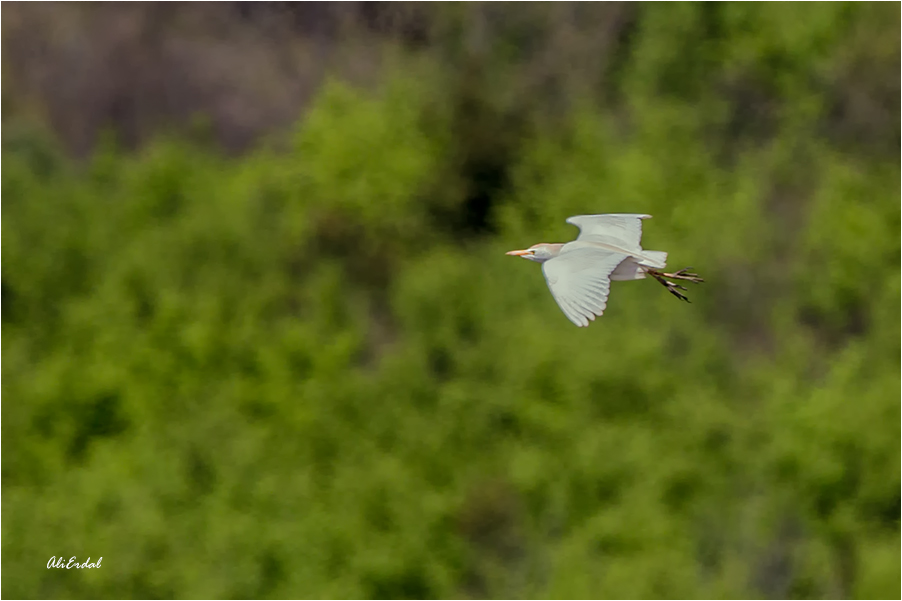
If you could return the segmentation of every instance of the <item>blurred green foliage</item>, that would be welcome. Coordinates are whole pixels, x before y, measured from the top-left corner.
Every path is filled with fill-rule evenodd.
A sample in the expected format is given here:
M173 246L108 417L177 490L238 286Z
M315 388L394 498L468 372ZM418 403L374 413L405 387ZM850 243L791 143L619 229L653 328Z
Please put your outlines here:
M161 139L133 155L104 144L88 164L73 164L33 132L3 133L3 595L7 597L342 597L891 598L900 595L900 228L898 147L885 154L830 134L832 83L863 39L880 53L886 38L855 33L876 23L873 5L664 5L643 6L633 30L632 53L616 68L619 112L580 102L553 127L538 117L502 146L513 156L506 183L491 200L486 227L466 230L467 188L448 166L462 162L461 117L428 59L407 62L376 91L329 82L283 146L275 143L234 159L181 137ZM692 305L677 303L652 281L616 283L605 316L586 329L574 328L558 310L535 266L503 256L503 250L574 237L567 215L605 212L648 212L643 246L669 251L671 267L694 266L708 281L691 291ZM50 556L104 557L102 569L76 572L44 569ZM751 85L772 109L756 113L743 104ZM517 46L499 44L498 69Z

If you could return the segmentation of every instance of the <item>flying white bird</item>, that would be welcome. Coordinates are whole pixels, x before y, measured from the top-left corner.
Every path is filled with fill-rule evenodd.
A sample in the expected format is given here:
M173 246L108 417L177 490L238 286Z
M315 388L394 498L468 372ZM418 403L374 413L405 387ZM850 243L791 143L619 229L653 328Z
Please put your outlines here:
M640 246L641 232L641 220L652 217L644 214L602 214L574 216L565 221L580 228L580 233L576 240L568 243L540 243L523 250L516 250L505 253L540 263L549 288L555 300L568 319L578 326L585 327L598 316L602 315L606 306L611 281L643 279L647 275L653 277L677 297L688 302L688 298L682 292L687 289L665 278L699 283L705 281L687 267L671 274L660 271L666 266L667 252L644 250Z

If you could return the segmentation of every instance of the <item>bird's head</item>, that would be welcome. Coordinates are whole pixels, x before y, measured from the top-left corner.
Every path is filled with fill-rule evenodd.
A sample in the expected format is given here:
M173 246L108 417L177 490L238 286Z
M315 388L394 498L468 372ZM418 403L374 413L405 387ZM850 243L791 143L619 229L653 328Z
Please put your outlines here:
M523 250L516 250L507 252L506 254L516 256L532 261L542 263L556 256L560 251L562 244L556 244L540 243Z

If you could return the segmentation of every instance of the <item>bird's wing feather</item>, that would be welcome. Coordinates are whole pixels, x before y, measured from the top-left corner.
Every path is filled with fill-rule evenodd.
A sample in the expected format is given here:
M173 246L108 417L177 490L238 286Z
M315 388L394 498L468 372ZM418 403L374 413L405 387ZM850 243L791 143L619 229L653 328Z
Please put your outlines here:
M596 241L606 243L618 243L630 250L641 250L640 242L642 233L641 221L652 216L644 214L601 214L597 215L582 215L569 217L566 222L576 226L581 230L577 240L590 241Z
M550 290L555 300L566 316L577 326L584 327L597 316L602 315L605 309L610 287L610 274L628 255L593 248L583 247L571 250L543 263L543 272Z

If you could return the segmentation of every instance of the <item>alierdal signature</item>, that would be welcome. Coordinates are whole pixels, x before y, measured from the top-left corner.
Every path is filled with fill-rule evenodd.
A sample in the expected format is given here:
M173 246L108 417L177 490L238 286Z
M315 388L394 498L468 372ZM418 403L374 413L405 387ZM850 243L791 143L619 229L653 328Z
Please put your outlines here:
M50 558L47 564L47 569L56 568L62 568L66 569L79 568L97 568L101 567L102 556L95 562L91 562L90 555L85 562L79 563L78 562L75 556L73 556L67 561L61 556L58 558L54 556Z

